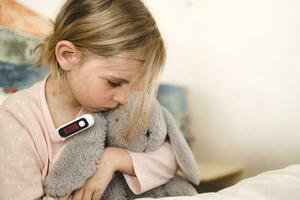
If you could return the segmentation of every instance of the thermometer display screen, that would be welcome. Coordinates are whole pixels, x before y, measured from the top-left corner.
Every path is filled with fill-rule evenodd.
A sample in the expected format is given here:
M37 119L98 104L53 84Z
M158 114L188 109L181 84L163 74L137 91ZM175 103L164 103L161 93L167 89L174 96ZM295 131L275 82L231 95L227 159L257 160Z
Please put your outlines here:
M89 125L86 119L82 118L78 120L59 129L59 131L58 131L60 136L64 138L74 134L84 129Z
M68 126L64 128L63 129L65 133L69 134L75 131L75 132L79 130L80 128L80 126L76 123L72 123L74 124L71 124Z

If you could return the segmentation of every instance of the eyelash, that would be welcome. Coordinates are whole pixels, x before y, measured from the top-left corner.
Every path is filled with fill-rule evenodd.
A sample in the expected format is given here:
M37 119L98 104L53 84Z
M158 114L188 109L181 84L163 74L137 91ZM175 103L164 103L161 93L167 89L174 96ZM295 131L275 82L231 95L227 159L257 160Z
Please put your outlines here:
M116 87L120 87L121 85L121 83L108 80L108 82L110 86L115 88Z

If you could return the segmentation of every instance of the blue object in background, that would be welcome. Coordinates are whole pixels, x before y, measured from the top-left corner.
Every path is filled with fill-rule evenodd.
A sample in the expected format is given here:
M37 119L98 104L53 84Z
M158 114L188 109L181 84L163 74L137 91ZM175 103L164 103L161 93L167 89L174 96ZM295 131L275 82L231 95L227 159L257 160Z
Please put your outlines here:
M13 87L19 90L27 88L37 81L42 79L45 75L49 73L49 69L45 67L37 69L32 66L32 63L26 63L16 64L0 61L0 87L4 87L2 88L7 89Z
M18 32L4 28L0 28L0 84L0 88L3 88L5 92L9 88L14 88L17 90L27 88L37 81L42 79L45 75L49 73L49 69L45 67L40 68L36 68L33 66L34 58L33 54L33 50L40 40L41 39Z
M169 84L160 84L159 87L158 91L157 98L161 105L167 109L173 115L178 126L185 136L187 138L189 135L189 121L187 104L186 93L184 88L180 86Z

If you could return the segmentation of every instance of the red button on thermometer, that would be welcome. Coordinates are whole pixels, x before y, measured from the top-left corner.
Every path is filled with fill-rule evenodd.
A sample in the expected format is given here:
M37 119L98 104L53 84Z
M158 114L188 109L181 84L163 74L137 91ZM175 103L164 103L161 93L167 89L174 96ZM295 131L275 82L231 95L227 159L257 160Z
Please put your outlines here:
M61 126L57 129L56 130L61 139L65 139L74 135L93 126L94 122L93 116L89 114L85 114Z

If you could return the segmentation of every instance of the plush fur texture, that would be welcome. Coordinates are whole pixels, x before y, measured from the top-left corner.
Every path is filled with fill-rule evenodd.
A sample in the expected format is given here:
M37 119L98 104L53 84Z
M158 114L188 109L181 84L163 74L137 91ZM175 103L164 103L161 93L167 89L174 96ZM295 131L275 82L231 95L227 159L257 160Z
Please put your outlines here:
M195 184L199 184L200 180L199 170L193 154L180 131L176 125L172 115L156 101L154 102L151 114L149 120L145 129L144 134L140 134L130 143L124 139L124 135L129 126L129 121L133 112L136 108L138 95L132 95L127 104L105 113L100 113L92 114L96 124L91 128L69 139L68 144L48 175L44 183L44 189L47 195L57 197L71 192L81 187L84 183L96 170L96 163L105 146L112 146L124 148L136 152L146 152L155 150L162 145L168 137L177 161L180 167L188 179ZM193 195L197 193L192 184L177 175L164 185L163 185L139 195L134 195L129 188L122 174L117 172L108 186L102 198L105 200L121 200L138 198L143 197L157 197L187 195ZM136 122L138 127L141 122Z

